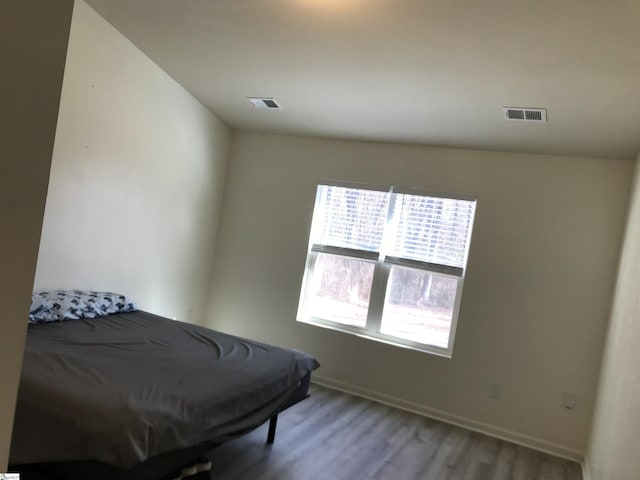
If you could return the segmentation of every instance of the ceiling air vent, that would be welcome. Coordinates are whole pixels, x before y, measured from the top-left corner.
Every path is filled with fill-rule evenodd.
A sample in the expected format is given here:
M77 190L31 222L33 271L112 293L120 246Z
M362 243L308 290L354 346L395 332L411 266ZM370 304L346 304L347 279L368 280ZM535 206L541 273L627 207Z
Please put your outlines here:
M514 121L542 122L547 123L547 110L543 108L512 107L503 107L503 109L505 120Z
M247 97L248 100L253 104L255 108L262 109L280 109L282 108L273 97Z

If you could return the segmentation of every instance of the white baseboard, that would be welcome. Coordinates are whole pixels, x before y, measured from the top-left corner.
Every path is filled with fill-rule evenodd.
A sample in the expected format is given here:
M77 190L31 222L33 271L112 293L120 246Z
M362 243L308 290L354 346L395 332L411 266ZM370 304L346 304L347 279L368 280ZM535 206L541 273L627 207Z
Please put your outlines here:
M445 411L429 407L386 394L354 386L341 381L314 374L311 382L329 388L372 400L380 403L448 423L537 450L546 453L580 463L585 471L583 453L565 446L498 427ZM584 480L588 479L583 473Z

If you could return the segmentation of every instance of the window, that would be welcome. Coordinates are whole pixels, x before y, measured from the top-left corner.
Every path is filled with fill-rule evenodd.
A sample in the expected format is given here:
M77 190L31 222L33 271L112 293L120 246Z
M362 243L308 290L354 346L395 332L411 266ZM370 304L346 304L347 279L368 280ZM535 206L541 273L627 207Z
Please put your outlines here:
M459 195L405 190L394 187L363 186L356 184L322 182L317 189L307 260L297 317L298 321L336 329L412 348L451 356L476 204L475 198Z

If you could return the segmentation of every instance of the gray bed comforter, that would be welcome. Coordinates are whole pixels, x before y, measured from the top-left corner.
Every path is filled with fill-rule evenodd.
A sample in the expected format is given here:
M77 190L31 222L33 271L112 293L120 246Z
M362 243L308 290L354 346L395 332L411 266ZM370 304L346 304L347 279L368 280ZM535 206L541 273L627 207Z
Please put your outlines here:
M204 442L221 442L261 424L281 408L302 377L319 366L315 359L299 351L272 346L228 335L198 326L170 320L144 312L138 311L99 318L33 325L29 327L15 418L10 460L14 464L94 460L119 468L130 468L156 455Z

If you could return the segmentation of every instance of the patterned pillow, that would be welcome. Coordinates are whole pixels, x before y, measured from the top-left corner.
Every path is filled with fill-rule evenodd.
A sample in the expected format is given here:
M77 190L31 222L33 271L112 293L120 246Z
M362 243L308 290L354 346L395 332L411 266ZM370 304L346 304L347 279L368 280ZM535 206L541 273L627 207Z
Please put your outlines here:
M44 291L34 293L32 297L32 310L29 316L29 323L70 320L85 318L94 318L111 314L138 310L137 304L124 295L108 292L83 291L79 290L60 290L56 291ZM43 308L34 310L34 303Z
M58 320L58 316L54 309L54 303L51 299L36 293L33 293L29 316L29 323L34 323L56 321Z

